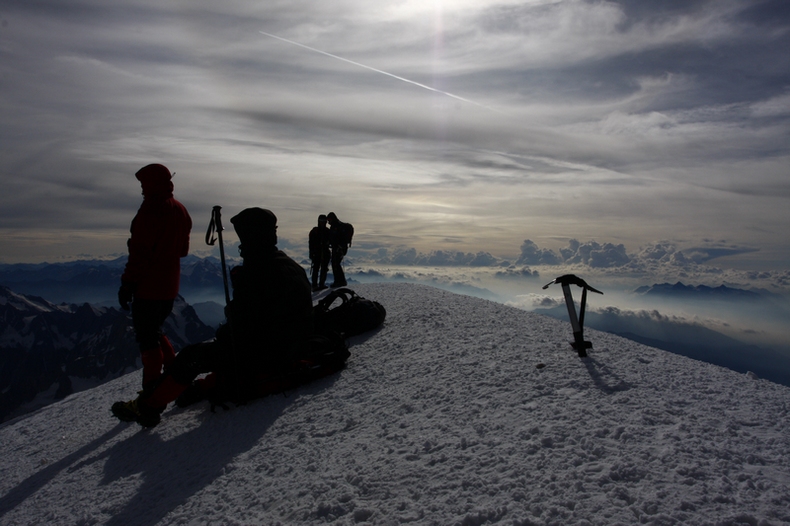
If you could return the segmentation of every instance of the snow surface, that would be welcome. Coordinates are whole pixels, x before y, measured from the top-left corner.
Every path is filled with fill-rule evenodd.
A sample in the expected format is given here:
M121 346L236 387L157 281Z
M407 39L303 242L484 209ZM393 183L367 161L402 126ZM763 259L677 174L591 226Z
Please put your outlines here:
M210 412L206 404L166 410L161 424L150 431L112 419L109 409L112 402L132 397L139 383L138 371L0 425L2 452L0 486L0 523L7 525L50 524L90 525L215 524L434 524L438 525L629 524L749 525L790 524L790 388L591 330L584 333L594 344L589 357L581 360L569 345L571 324L489 301L410 284L367 284L353 287L360 295L382 302L389 314L383 329L352 339L351 356L346 370L302 388L226 411Z

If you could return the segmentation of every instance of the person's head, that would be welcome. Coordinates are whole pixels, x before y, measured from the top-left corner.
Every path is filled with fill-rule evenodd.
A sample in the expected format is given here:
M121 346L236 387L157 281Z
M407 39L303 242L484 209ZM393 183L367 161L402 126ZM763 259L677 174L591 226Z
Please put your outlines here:
M318 227L325 227L327 223L327 216L323 214L322 214L318 216L318 218L317 223Z
M263 249L274 248L277 243L277 217L269 210L256 207L246 209L230 219L239 238L241 244L240 248L243 257L245 252L248 254Z
M334 224L339 220L334 212L330 212L326 217L329 224L332 225Z
M173 184L171 180L172 176L169 170L164 166L160 164L149 164L138 171L135 175L140 182L142 187L142 192L145 197L160 196L169 196L173 191Z

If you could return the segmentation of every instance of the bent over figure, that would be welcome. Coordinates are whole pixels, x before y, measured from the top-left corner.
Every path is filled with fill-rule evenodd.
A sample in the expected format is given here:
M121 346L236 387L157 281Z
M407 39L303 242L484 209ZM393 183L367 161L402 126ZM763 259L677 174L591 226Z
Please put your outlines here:
M329 241L331 248L331 262L334 281L331 285L332 288L343 287L347 285L347 283L342 265L342 261L346 254L351 243L351 239L353 235L353 228L350 223L345 223L339 220L337 216L334 212L330 212L327 216L327 220L330 225Z

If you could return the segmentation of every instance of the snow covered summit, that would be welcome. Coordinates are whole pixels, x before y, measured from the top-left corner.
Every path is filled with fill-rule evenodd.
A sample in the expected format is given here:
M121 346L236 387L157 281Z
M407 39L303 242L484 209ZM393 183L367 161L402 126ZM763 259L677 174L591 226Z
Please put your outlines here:
M115 421L108 410L112 402L133 396L140 380L138 371L1 425L0 523L7 525L45 524L403 524L469 525L616 524L768 525L790 523L790 388L591 330L584 335L594 344L589 357L581 360L569 346L571 324L484 300L409 284L370 284L353 287L361 295L381 302L389 312L383 329L350 340L352 353L347 370L291 392L212 414L206 405L167 409L159 426L150 431Z

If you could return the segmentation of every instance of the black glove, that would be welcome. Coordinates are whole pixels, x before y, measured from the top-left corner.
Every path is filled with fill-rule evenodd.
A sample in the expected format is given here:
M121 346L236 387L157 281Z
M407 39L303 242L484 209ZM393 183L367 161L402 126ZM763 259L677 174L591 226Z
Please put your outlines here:
M131 283L124 282L119 289L118 294L118 300L120 305L122 309L126 310L130 310L129 303L133 301L134 293L134 285Z

